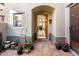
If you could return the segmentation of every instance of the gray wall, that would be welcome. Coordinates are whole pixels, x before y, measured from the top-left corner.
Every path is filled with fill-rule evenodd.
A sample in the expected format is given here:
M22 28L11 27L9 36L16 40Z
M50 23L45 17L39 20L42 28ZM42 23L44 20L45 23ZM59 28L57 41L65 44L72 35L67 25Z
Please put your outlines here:
M5 23L0 23L0 32L2 32L2 37L4 42L6 40L6 36L7 24Z

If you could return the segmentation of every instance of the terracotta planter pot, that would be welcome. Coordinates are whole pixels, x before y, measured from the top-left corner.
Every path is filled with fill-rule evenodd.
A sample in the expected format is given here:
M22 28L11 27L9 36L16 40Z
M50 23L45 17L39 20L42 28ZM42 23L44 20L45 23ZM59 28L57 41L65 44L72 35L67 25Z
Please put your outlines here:
M26 53L30 53L32 51L29 49L24 49L23 52Z

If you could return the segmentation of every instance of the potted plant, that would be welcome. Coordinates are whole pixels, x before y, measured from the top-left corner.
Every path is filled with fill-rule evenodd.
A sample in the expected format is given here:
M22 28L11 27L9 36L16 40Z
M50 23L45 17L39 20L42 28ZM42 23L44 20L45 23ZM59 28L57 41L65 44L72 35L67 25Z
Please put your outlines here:
M25 35L25 43L24 48L24 52L28 53L31 52L32 49L33 51L34 47L32 43L28 38L27 40Z
M32 52L30 51L34 48L32 43L29 38L28 40L27 37L28 36L30 35L26 33L25 34L21 34L23 35L25 39L25 43L23 47L24 50L22 51L27 53ZM27 32L27 31L26 30L26 32Z
M58 50L62 49L62 43L56 43L55 46L56 44L56 49L58 49Z
M27 53L31 52L30 46L26 45L24 47L24 52Z
M18 46L17 49L17 54L20 55L23 53L23 47L22 46Z
M62 49L64 52L68 52L70 47L71 46L67 43L65 43L62 45Z

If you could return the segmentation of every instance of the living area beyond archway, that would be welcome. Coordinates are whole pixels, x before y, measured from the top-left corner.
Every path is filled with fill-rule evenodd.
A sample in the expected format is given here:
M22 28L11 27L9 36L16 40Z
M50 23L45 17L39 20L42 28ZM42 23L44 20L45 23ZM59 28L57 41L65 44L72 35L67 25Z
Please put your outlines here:
M46 5L40 5L42 6L38 6L32 9L32 39L35 40L39 38L40 40L41 38L44 39L42 38L47 39L49 38L49 19L52 19L52 15L54 10L54 8ZM52 27L51 28L52 30Z
M48 15L37 15L37 38L40 39L47 39L48 37Z

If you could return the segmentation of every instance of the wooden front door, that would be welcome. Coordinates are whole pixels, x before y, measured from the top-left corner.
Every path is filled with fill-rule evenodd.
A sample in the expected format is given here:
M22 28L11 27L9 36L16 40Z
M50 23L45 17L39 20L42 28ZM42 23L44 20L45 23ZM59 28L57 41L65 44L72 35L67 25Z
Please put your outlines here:
M48 15L45 15L45 35L47 39L48 37Z
M74 6L70 8L70 29L71 41L71 45L72 49L73 49L77 52L79 53L79 4L78 4L74 5Z

